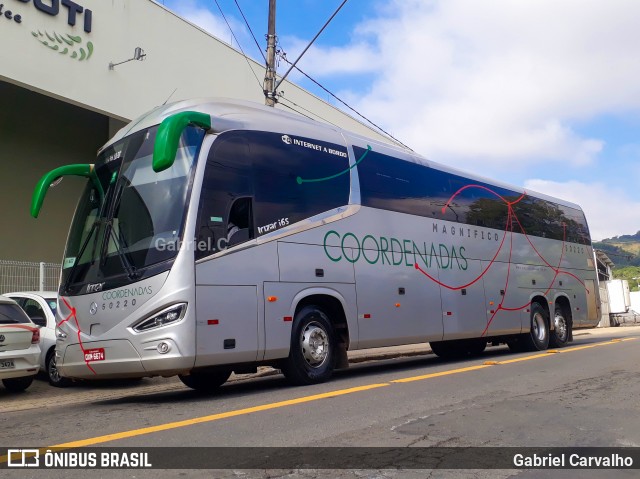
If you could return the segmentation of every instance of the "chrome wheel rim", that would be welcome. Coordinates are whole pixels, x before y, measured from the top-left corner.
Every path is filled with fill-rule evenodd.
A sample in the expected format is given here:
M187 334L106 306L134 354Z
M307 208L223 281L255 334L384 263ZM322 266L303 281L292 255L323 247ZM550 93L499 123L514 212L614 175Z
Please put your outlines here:
M49 368L49 375L50 379L54 382L59 382L61 378L61 377L58 370L56 362L55 357L52 357L52 359L50 359Z
M566 342L568 332L567 323L563 315L559 312L557 312L554 319L555 335L560 342Z
M317 322L310 322L304 329L301 335L301 347L304 359L309 366L315 368L322 366L327 359L329 354L329 339L325 330Z
M546 327L546 323L542 314L540 313L536 313L533 318L532 324L532 328L533 336L540 342L544 342L547 334Z

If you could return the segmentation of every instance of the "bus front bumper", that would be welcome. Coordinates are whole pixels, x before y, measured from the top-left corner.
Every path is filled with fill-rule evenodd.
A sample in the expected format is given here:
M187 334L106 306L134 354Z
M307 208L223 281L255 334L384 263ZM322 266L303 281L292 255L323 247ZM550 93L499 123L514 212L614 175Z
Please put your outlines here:
M169 352L161 353L156 344L145 347L141 354L128 340L113 340L89 342L68 345L62 351L56 350L57 366L62 376L75 379L108 379L162 376L171 376L189 372L194 366L195 358L182 355L173 341L169 339L161 341L169 345Z

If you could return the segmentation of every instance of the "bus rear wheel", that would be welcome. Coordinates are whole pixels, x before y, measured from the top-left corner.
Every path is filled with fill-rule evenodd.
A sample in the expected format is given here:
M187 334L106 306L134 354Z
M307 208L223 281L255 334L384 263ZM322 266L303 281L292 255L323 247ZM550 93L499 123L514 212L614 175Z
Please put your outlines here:
M297 313L293 327L291 345L289 357L281 364L281 369L287 380L296 385L306 385L324 382L330 378L335 366L337 355L337 343L332 325L327 315L317 306L306 306Z
M531 306L531 325L529 333L525 334L522 341L525 351L539 351L546 350L549 345L550 336L549 325L549 316L547 310L535 301Z
M231 371L223 370L224 371L204 372L195 372L189 375L179 375L180 380L187 386L199 392L210 393L216 390L227 381L231 374Z
M556 306L554 314L554 330L550 332L550 337L549 346L557 348L563 347L568 344L571 333L571 326L564 313L561 307Z

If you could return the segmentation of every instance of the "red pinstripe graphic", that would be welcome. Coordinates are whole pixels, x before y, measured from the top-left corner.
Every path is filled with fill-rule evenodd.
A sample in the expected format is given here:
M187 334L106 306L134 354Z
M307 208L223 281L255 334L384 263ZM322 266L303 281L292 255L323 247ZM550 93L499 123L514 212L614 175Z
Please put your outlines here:
M462 187L452 195L442 208L443 215L457 195L465 190L473 188L484 190L499 198L507 207L507 219L504 234L496 252L488 264L475 279L463 285L449 285L438 280L422 269L416 262L414 268L432 281L444 288L455 291L471 286L481 279L493 265L504 246L507 235L509 235L509 245L508 266L505 281L504 294L498 306L491 311L491 315L481 336L486 335L491 324L499 311L517 312L530 307L530 301L523 305L515 307L503 306L508 296L509 281L511 274L513 247L514 222L520 230L533 250L546 266L554 272L554 276L543 295L547 296L552 288L555 281L559 275L567 275L577 280L585 289L588 294L592 294L583 281L574 274L560 268L564 257L566 238L566 224L563 222L563 240L561 248L561 254L557 266L552 266L537 249L529 237L514 211L513 206L526 197L526 191L514 201L509 201L493 190L481 185L470 184Z
M5 328L14 328L27 330L33 333L37 331L37 328L30 326L22 324L8 324L6 325L0 325L0 329Z
M86 351L83 344L81 337L82 332L78 321L76 313L76 309L69 304L65 298L61 296L62 300L66 306L70 310L70 314L62 321L57 325L60 326L66 322L73 318L77 328L77 335L79 344L82 351L83 357L86 364L89 369L95 374L97 374L95 370L91 366L85 355Z

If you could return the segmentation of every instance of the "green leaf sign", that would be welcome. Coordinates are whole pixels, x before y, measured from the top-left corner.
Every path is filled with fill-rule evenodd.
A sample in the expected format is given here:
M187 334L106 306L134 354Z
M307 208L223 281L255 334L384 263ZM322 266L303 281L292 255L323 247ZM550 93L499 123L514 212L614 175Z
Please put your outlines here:
M92 56L94 49L94 44L89 40L86 45L82 45L82 38L79 36L75 36L67 34L59 34L55 32L51 34L46 31L43 33L38 30L37 32L31 31L32 35L42 44L52 50L64 55L68 55L73 59L80 61L88 60Z

